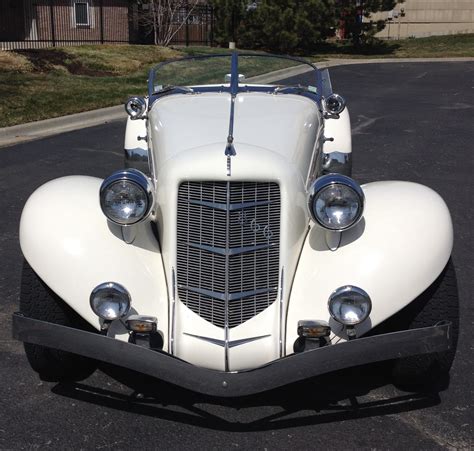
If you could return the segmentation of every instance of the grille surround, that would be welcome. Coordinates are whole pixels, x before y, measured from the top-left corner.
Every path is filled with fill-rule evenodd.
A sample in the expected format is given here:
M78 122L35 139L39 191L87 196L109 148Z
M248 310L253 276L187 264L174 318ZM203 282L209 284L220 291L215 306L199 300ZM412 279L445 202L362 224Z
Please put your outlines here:
M185 182L180 185L178 191L177 236L177 286L179 300L194 312L217 327L226 328L236 327L265 310L277 299L279 276L281 204L279 184L272 182L254 182L207 181L203 182Z

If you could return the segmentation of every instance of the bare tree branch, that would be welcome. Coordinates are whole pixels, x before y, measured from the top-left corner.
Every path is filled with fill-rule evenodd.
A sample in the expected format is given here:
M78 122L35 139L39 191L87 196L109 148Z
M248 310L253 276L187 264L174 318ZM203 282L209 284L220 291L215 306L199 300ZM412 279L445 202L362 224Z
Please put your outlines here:
M192 14L195 8L201 2L198 0L149 0L142 4L142 8L140 18L142 25L152 33L155 45L160 45L167 46L175 36L186 24L189 18Z

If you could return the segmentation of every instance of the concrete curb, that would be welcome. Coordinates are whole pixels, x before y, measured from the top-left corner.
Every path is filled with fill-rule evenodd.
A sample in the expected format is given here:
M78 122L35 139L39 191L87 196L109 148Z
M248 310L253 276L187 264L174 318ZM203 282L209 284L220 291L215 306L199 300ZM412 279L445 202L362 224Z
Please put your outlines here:
M127 116L122 105L80 113L10 127L0 128L0 147L9 146L66 132L99 125L119 120L125 120ZM461 62L467 62L474 61L473 57L460 57L458 58L395 58L373 59L331 59L317 63L318 68L326 68L345 65L392 63ZM302 74L312 69L305 65L299 65L287 69L283 69L247 79L247 81L254 83L268 83Z
M65 116L18 125L10 127L0 128L0 147L9 146L58 134L75 130L99 125L122 119L125 120L127 115L122 105L95 110Z

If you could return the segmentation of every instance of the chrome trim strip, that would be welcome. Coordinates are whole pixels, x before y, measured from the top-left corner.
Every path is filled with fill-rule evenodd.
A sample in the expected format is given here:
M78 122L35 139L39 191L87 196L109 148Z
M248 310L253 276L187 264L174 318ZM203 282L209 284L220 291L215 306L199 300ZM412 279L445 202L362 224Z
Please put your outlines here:
M170 347L170 354L174 355L174 351L175 351L174 347L175 333L175 319L176 313L175 315L176 305L176 281L175 270L173 266L172 269L172 310L171 314Z
M235 101L239 88L238 60L238 54L234 51L231 57L231 80L230 84L231 102L229 124L229 128L226 147L225 150L225 155L227 156L226 175L231 177L231 157L236 155L234 144L233 146L234 136L233 137L234 130Z
M274 202L270 201L259 201L253 202L231 203L227 204L204 201L192 200L188 200L188 203L195 205L204 206L214 209L225 211L235 211L253 207L260 206L268 205Z
M214 209L225 211L228 209L227 204L204 201L192 200L188 200L188 203L194 205L205 206Z
M260 336L230 341L227 341L227 345L229 349L235 347L255 341L264 338L270 337L272 335L268 334L266 335ZM182 334L205 341L214 344L218 346L225 347L226 345L226 341L197 335L186 333Z
M229 301L239 300L244 298L246 297L250 297L255 295L273 292L277 291L277 288L270 288L266 289L262 288L263 289L251 290L238 293L232 293L228 295Z
M226 236L225 243L226 247L225 266L225 296L224 294L225 303L224 335L225 343L224 351L225 355L225 371L230 371L229 358L229 289L229 274L230 264L228 251L229 249L230 221L230 212L227 208L226 215ZM226 204L230 205L231 194L230 183L231 182L227 182L226 187ZM232 108L231 126L233 127L233 106ZM235 74L232 76L235 77Z
M192 292L210 297L214 299L217 299L225 302L226 300L226 295L225 293L208 290L204 289L187 286L182 285L178 284L179 289L184 289ZM227 304L226 307L224 308L227 308Z
M228 301L233 301L240 300L244 298L266 293L277 291L277 288L261 289L254 290L228 294L220 292L182 285L178 285L179 288L183 289L199 294L203 295L226 302L225 308L228 313ZM228 316L226 313L226 318Z
M253 207L269 205L273 203L272 201L257 201L253 202L249 202L235 203L230 203L228 207L229 211L233 211L240 210Z
M283 266L281 270L280 283L280 297L279 302L280 318L279 339L280 357L283 357L284 353L283 338L283 330L284 326L283 315L283 306L284 284L284 268Z
M254 251L267 249L275 245L275 243L265 244L253 246L249 246L237 248L227 248L217 247L199 244L191 243L186 243L191 247L207 251L211 253L222 255L238 255Z

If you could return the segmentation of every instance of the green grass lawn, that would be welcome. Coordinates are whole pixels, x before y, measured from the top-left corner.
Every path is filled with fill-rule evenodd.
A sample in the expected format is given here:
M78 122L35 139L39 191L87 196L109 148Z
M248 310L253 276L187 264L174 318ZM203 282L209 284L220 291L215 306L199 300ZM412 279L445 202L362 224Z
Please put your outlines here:
M205 47L187 47L163 48L154 46L120 45L85 46L28 50L13 52L0 51L0 127L7 126L75 113L123 103L129 96L145 94L149 67L165 60L201 54L230 54L230 50ZM314 61L340 57L362 58L369 57L435 57L474 56L474 34L383 42L370 48L360 49L355 53L352 47L339 44L326 44L308 58ZM210 60L203 65L196 63L189 64L177 63L163 71L156 81L160 84L191 84L221 82L228 71L230 57L219 60ZM253 58L242 62L239 71L249 77L290 66L296 63L277 59Z
M458 35L436 36L424 38L412 38L401 40L385 40L373 45L356 49L349 44L329 43L321 46L321 49L313 54L314 59L325 58L419 58L456 57L474 57L474 34L460 34Z

